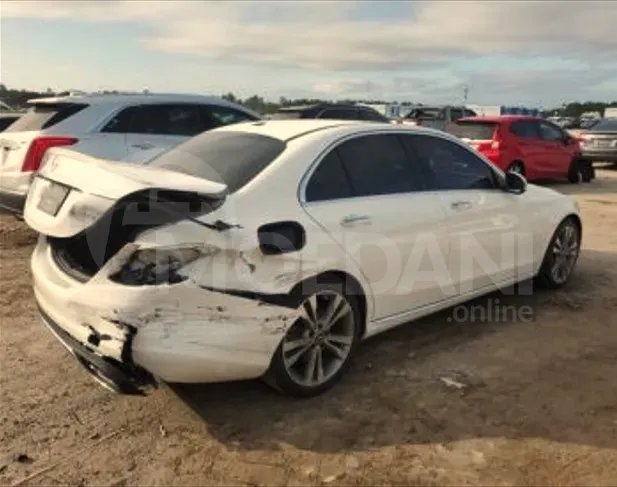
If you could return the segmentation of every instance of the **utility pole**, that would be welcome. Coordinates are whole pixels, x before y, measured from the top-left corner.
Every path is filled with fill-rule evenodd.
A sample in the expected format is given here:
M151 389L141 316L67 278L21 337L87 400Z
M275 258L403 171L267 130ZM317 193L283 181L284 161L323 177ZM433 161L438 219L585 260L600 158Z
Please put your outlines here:
M466 85L464 87L463 106L467 104L468 95L469 91L469 87Z

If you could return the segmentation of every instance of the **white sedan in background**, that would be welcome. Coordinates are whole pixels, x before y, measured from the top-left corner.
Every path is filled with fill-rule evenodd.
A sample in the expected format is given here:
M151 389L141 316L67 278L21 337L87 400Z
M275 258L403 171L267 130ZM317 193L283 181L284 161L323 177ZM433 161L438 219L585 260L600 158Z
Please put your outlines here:
M505 174L456 138L431 129L327 120L265 121L228 126L198 135L141 167L103 162L61 148L51 151L27 198L25 221L41 235L32 257L34 291L44 322L96 379L117 392L140 393L154 380L184 383L214 382L263 377L277 389L289 395L312 396L329 388L342 376L360 340L416 318L533 277L552 288L567 283L579 254L582 230L577 204L571 198L546 188L527 185L522 175Z

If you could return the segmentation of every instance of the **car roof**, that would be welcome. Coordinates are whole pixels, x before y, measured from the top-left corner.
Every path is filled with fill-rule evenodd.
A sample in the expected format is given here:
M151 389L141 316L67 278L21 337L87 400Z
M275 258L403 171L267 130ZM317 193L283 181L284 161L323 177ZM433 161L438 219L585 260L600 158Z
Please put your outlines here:
M341 130L348 133L371 131L395 131L408 133L429 134L435 134L448 137L448 135L442 131L425 127L385 124L381 122L376 122L349 120L319 119L298 119L296 120L267 120L229 125L215 129L215 131L227 131L251 133L275 138L286 142L306 135L321 131L328 133L332 130Z
M214 104L228 106L237 106L237 104L229 102L220 97L203 95L185 94L149 94L91 94L29 99L28 103L32 104L37 103L86 103L91 105L106 104L117 104L119 105L141 103L197 103Z
M510 122L526 120L541 120L541 118L539 117L527 115L499 115L497 116L480 116L464 117L457 120L457 121L482 121L492 123Z

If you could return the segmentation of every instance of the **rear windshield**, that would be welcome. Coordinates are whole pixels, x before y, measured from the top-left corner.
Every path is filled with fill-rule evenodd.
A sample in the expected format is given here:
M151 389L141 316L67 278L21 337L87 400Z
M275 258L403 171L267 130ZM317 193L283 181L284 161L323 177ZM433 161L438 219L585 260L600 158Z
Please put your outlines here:
M591 132L602 131L617 131L617 118L610 118L601 120L596 124L592 126L590 130Z
M237 191L249 182L281 154L286 148L286 143L278 139L262 135L243 132L221 131L223 132L205 132L171 149L150 162L150 166L173 170L208 180L226 184L230 193Z
M87 104L65 103L37 103L32 105L30 109L13 124L5 130L8 132L37 131L49 128L66 119L87 107Z
M491 140L498 124L489 122L475 122L457 121L449 130L452 134L460 138L465 138L473 140Z
M273 114L270 118L273 120L285 120L298 119L302 118L302 111L297 111L288 110L284 111L280 111Z

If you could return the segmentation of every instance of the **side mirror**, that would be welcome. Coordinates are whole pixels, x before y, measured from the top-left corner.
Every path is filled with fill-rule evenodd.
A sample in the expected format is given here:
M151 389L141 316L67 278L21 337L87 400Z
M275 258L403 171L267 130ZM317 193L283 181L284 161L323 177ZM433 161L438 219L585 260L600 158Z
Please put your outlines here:
M505 179L505 190L512 193L517 194L521 194L525 192L527 187L527 182L525 178L521 174L513 172L507 172Z

